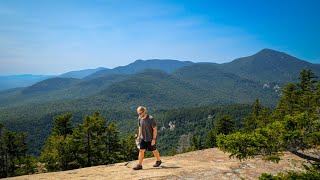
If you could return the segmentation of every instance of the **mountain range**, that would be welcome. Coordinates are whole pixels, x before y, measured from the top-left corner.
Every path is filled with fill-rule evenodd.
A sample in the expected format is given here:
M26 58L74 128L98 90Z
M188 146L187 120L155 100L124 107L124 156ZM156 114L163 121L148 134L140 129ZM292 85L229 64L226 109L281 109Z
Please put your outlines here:
M170 73L181 67L193 64L192 62L188 61L184 61L160 59L151 59L146 61L142 60L137 60L134 62L125 66L121 66L111 69L101 67L94 69L87 69L67 72L60 75L33 75L29 74L25 75L0 76L0 91L3 91L9 89L15 88L26 87L34 84L43 80L55 77L68 78L72 78L83 79L81 78L90 79L94 79L100 77L105 77L106 75L125 74L132 74L136 73L145 69L160 69L165 72Z
M80 122L84 115L98 110L109 119L130 129L137 125L128 121L135 116L135 110L138 105L144 105L150 108L150 112L179 108L199 107L211 105L240 104L251 104L257 97L265 106L274 106L281 95L280 89L283 85L292 81L297 81L299 73L304 68L312 69L318 76L320 72L320 65L307 62L284 53L269 49L264 49L251 56L236 59L228 63L221 64L211 63L194 63L189 61L167 60L154 59L150 60L138 60L128 65L112 69L102 68L70 72L43 80L27 87L11 89L0 91L0 122L5 124L10 130L25 131L30 135L29 143L39 146L49 134L52 126L52 118L59 114L69 112L74 113L74 122Z

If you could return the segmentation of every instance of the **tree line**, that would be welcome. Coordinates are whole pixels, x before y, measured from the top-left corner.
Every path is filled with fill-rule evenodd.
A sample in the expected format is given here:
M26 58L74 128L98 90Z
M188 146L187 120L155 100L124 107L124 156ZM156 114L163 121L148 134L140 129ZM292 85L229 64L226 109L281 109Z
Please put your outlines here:
M107 120L101 116L99 112L96 112L90 115L85 116L82 123L77 123L76 127L72 127L72 114L63 114L54 118L54 125L52 133L48 138L40 154L40 162L45 163L45 167L50 171L55 171L66 170L105 164L111 164L123 161L129 161L137 158L138 152L135 143L135 137L132 135L122 139L119 138L119 131L114 123L107 123Z
M26 138L26 134L9 131L3 128L3 125L0 126L0 176L1 178L35 173L35 168L38 166L37 163L43 163L47 171L56 171L67 170L106 164L111 164L124 161L130 161L136 159L138 155L138 151L135 142L135 138L132 134L125 138L120 139L119 134L120 132L114 123L110 123L98 112L96 112L91 115L86 115L84 118L82 123L78 123L74 126L72 122L72 113L62 114L53 118L54 126L51 134L42 148L41 153L39 158L34 158L27 154L28 148L25 140Z

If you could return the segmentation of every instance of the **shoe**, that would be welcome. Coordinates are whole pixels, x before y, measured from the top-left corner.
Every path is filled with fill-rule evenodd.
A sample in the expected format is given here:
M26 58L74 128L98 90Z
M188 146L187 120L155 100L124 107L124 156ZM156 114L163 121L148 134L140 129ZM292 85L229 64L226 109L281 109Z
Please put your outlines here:
M138 165L132 168L134 170L141 170L142 168L142 166L140 165Z
M155 167L159 167L161 165L162 161L160 160L161 161L156 161L156 163L152 166Z

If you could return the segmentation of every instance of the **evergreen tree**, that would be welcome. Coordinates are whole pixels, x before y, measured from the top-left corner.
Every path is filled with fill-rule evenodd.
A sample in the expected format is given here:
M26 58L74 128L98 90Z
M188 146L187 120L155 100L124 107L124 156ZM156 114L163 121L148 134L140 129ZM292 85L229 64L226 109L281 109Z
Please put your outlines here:
M138 152L135 141L136 139L134 135L132 134L131 134L126 138L121 139L121 148L122 159L125 161L130 161L135 160L138 156Z
M89 166L96 165L100 163L103 155L102 152L105 152L104 147L105 149L105 145L102 145L103 139L101 139L104 134L104 138L107 138L105 134L106 130L106 119L101 117L100 118L100 113L96 112L91 116L86 116L84 119L82 124L78 124L79 132L78 137L82 143L84 147L83 149L85 152L85 166Z
M224 134L226 135L231 133L234 132L235 128L235 123L231 118L230 116L227 115L223 116L219 118L218 119L215 125L214 131L215 129L216 134Z
M54 117L54 124L53 131L53 135L62 136L64 137L64 139L66 138L67 134L72 134L72 114L70 113L66 114L63 114L59 116Z
M0 124L0 157L0 163L1 161L0 168L1 170L0 177L4 177L11 176L21 175L19 171L17 171L18 167L24 166L24 170L32 166L31 163L22 165L22 163L24 163L26 158L27 158L31 159L26 155L28 148L25 139L27 134L23 133L18 133L10 131L4 129L4 125ZM31 169L30 171L26 171L28 174L31 170L32 172L35 170Z
M213 129L209 131L208 136L206 140L205 147L208 148L216 147L216 134L214 130Z
M264 127L257 128L251 132L243 133L237 133L226 135L217 135L217 141L218 147L225 151L230 152L231 156L235 156L240 159L252 157L259 154L265 156L267 160L280 161L279 157L283 151L289 151L298 156L307 160L308 160L315 169L320 170L319 166L320 162L319 148L320 142L320 126L318 106L319 94L318 89L319 85L314 81L315 75L309 70L303 70L299 76L300 81L296 84L288 84L283 91L284 95L281 97L280 102L272 116L277 121L272 121ZM312 155L303 153L308 149L312 149L317 152Z
M244 119L244 128L246 132L250 132L260 127L264 127L270 122L270 118L269 117L270 113L268 109L262 106L262 105L258 99L257 98L253 105L252 111L250 115Z
M54 124L52 135L49 136L44 147L43 146L42 152L40 156L40 161L44 162L47 169L50 171L66 170L69 169L68 164L69 163L73 161L73 157L71 156L74 155L70 153L71 149L70 147L72 142L72 140L71 136L73 131L72 130L72 114L63 114L53 118Z
M290 83L286 85L282 91L283 96L281 97L280 102L276 109L276 118L282 119L285 115L289 114L293 116L295 113L300 111L299 104L298 105L299 99L298 88L295 84L291 83Z
M106 129L106 137L104 142L106 147L106 151L105 156L106 160L105 163L107 164L111 164L117 162L120 158L121 160L121 150L120 145L119 132L117 129L115 124L113 123L111 123Z
M203 149L202 141L201 136L194 134L193 135L191 141L190 147L189 150L190 151Z
M314 80L317 78L315 74L310 70L303 69L299 76L300 83L296 83L299 88L300 103L299 103L303 111L309 113L307 114L311 114L314 100L313 94L315 89L315 83L318 81Z

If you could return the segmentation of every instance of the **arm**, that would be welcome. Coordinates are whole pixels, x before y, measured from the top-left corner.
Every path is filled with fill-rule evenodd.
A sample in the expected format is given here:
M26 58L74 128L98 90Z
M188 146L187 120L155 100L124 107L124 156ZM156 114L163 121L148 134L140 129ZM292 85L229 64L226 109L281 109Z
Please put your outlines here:
M156 126L154 127L153 128L153 138L151 144L151 146L155 145L156 141L157 133L157 126Z
M141 131L141 127L139 127L138 130L138 135L137 139L141 140L140 139L142 130Z
M157 126L153 127L153 139L156 140L157 134Z
M142 130L141 126L140 125L140 120L138 117L138 134L136 138L138 138L135 140L140 141Z

